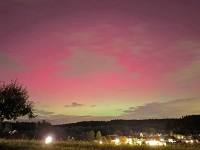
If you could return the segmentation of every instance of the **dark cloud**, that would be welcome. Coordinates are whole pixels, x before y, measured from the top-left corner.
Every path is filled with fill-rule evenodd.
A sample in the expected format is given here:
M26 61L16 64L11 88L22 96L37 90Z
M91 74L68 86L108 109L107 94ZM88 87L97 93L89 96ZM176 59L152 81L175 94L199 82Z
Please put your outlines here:
M80 116L70 115L58 114L60 115L56 115L42 116L38 115L37 117L31 120L29 119L24 117L22 118L17 119L17 121L21 121L25 122L23 121L30 122L36 122L44 120L47 122L49 122L54 125L58 124L62 124L73 123L84 121L100 121L98 120L109 121L115 119L119 119L119 117L113 116L96 116L88 115ZM121 117L120 119L122 119Z
M131 107L127 110L125 110L122 112L129 114L133 112L134 112L135 108L136 107Z
M65 107L80 107L85 106L83 104L79 104L75 102L71 102L73 103L70 105L65 105Z
M185 115L194 114L199 114L200 112L199 106L200 104L200 98L198 97L199 98L195 98L179 99L161 103L159 102L149 103L143 106L139 106L135 108L133 107L129 108L129 109L124 111L123 118L141 119L154 118L169 118L173 117L175 118L180 117Z

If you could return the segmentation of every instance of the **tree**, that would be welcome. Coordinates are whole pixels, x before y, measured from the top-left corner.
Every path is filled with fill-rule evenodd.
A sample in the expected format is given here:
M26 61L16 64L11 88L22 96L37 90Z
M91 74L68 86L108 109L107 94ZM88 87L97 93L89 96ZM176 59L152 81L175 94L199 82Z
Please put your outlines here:
M103 143L107 143L108 141L105 136L102 136L102 141Z
M7 120L15 120L19 117L21 117L27 115L28 115L29 119L35 118L37 116L33 113L35 113L34 104L32 101L28 101L29 96L28 93L27 89L22 86L24 85L20 85L18 81L16 80L12 80L10 84L6 84L5 82L0 82L0 122L2 122L6 119Z
M172 136L173 136L173 130L170 130L170 131L169 135Z
M82 139L85 140L86 140L86 132L82 132L81 135Z
M88 140L89 141L93 141L95 138L95 133L93 130L88 132L89 133Z
M4 124L3 132L8 132L12 130L12 123L8 122L4 122L5 126Z
M129 130L127 133L127 136L133 136L134 132L133 134L133 130Z
M123 136L120 136L120 140L119 138L121 144L126 144L127 141L127 137Z
M123 136L123 133L121 131L117 130L116 129L115 134L116 134L120 136Z
M99 130L96 134L96 140L101 140L102 136L100 131Z
M84 140L89 141L93 141L95 138L95 134L93 130L92 131L82 132L81 136L83 139Z
M107 142L110 143L111 143L112 139L109 135L107 138Z
M0 138L1 136L1 135L3 131L3 123L0 122Z

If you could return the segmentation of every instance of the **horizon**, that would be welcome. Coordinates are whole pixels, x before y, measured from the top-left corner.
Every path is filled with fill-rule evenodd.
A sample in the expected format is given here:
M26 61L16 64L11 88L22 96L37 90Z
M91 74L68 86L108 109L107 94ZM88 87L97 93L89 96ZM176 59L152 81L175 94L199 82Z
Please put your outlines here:
M62 125L71 124L75 124L85 122L104 122L119 121L136 121L151 120L166 120L181 119L185 117L196 116L200 116L200 114L194 114L190 115L182 116L178 118L154 118L138 119L120 119L104 120L84 120L76 122L73 122L61 124L50 124L53 125ZM12 120L11 123L35 123L42 122L44 121L49 123L51 123L47 121L49 120L37 120L37 118L34 122L34 119L24 120L26 119L19 119L15 120Z
M123 119L138 119L175 117L176 118L187 115L200 114L200 68L200 21L199 17L200 11L200 0L195 0L191 1L185 0L162 1L156 0L143 0L139 1L133 0L117 0L113 1L101 0L75 0L0 0L0 80L9 83L13 80L18 79L19 83L24 85L27 89L30 96L28 100L34 102L38 117L32 120L45 120L53 124L64 124L81 121ZM26 117L17 119L28 121Z

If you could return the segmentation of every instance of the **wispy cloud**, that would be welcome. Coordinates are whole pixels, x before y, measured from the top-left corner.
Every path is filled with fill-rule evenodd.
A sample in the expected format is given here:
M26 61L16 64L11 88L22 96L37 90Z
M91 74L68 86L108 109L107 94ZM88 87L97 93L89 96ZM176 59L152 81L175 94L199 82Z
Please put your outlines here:
M80 107L85 106L83 104L79 104L75 102L71 102L73 103L70 105L66 105L63 107Z
M26 67L12 58L11 60L11 57L8 57L10 56L4 53L0 52L0 67L2 67L8 69L23 69Z
M176 80L177 81L184 81L191 80L195 79L200 78L200 69L196 69L200 67L200 41L198 40L187 40L179 43L179 45L175 48L183 52L187 52L188 54L186 55L192 55L192 59L186 64L184 65L180 65L180 67L175 71L170 73L170 76L171 78Z
M61 72L60 74L63 75L70 76L74 75L78 75L80 76L89 74L100 71L113 72L118 72L122 70L122 67L118 66L116 62L115 58L107 55L104 55L100 53L90 52L84 49L82 49L78 47L71 47L71 55L67 59L62 61L61 64L67 66L67 68L66 70Z
M37 114L40 115L44 116L42 115L47 116L52 115L56 113L52 112L41 110L37 110Z

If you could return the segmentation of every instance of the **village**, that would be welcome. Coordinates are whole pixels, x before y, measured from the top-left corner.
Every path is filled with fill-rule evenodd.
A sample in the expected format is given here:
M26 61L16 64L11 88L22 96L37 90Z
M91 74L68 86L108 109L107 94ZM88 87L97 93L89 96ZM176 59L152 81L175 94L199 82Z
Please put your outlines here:
M106 138L112 141L110 142L113 143L117 145L122 144L144 145L148 145L152 146L157 145L161 146L172 145L191 144L197 144L199 143L200 135L189 135L173 134L169 134L153 133L149 134L148 132L137 132L132 136L120 136L113 134L115 135L107 135ZM102 141L99 142L102 143Z

